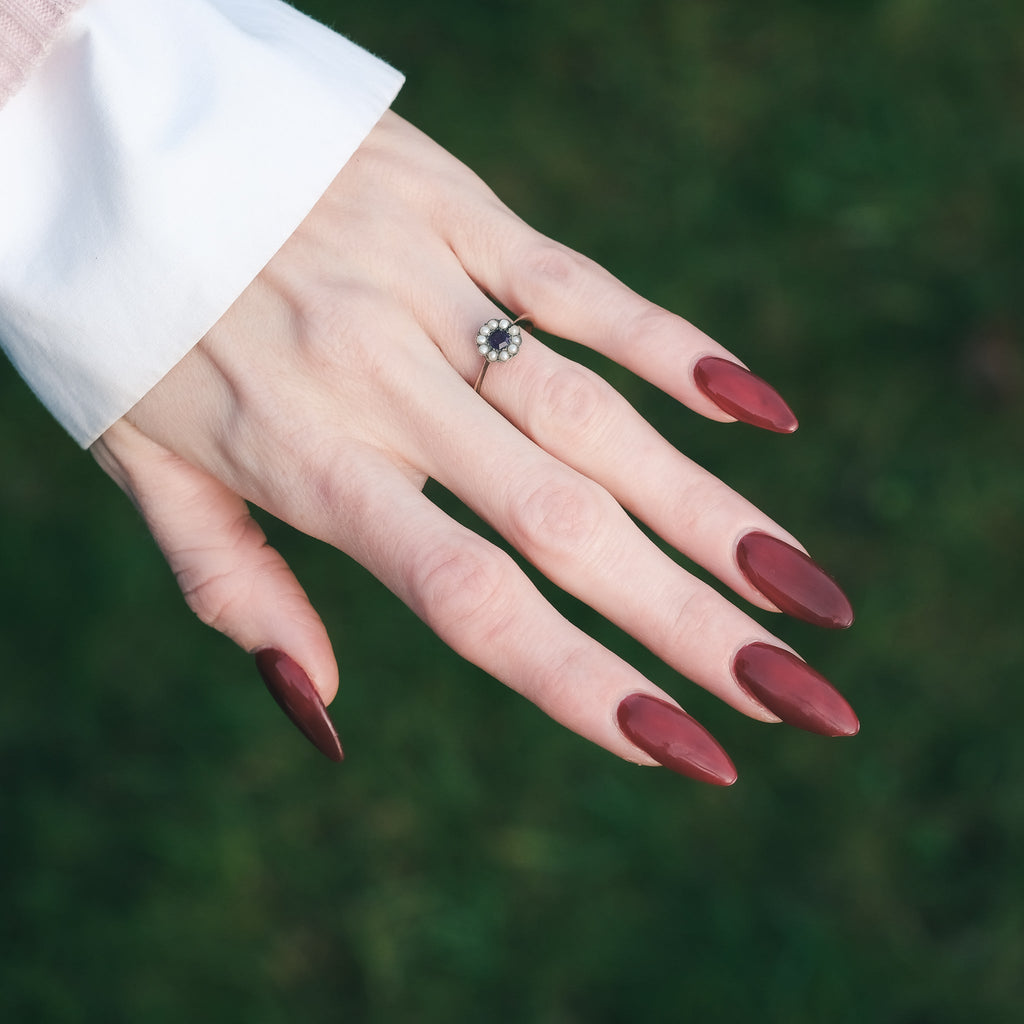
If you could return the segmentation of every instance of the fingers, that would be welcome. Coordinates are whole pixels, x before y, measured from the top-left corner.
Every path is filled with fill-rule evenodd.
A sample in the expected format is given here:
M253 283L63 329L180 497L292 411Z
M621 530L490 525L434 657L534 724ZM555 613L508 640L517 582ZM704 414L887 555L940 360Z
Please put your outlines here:
M430 388L431 403L405 407L415 415L407 433L432 442L420 449L420 465L489 521L552 580L602 613L690 678L746 714L772 721L777 716L831 736L856 731L856 718L840 696L778 641L712 589L685 572L641 533L619 505L630 509L670 541L761 607L784 610L823 625L848 625L853 615L841 591L776 524L735 492L682 456L647 424L612 388L588 371L554 354L534 339L525 340L524 356L501 366L485 381L486 398L504 418L464 388ZM437 436L429 431L436 403L440 401L460 430ZM444 339L466 334L465 349L470 350L475 332L449 323L433 333ZM773 674L767 655L752 657L751 651L773 650L785 678ZM482 297L466 294L464 307L481 306ZM452 341L452 362L466 361Z
M717 421L740 420L775 432L790 433L798 427L797 417L773 387L749 371L736 357L689 322L641 297L593 261L529 228L496 200L479 202L476 218L460 216L450 242L470 277L515 314L526 314L539 328L597 350L655 385L700 414Z
M528 444L516 446L491 426L496 449L508 440L501 457L459 462L459 481L447 484L491 522L549 578L611 620L684 675L748 715L766 720L782 720L807 730L833 736L854 734L859 727L855 713L829 683L802 662L791 650L711 588L681 568L638 529L606 489ZM765 532L746 532L736 547L752 580L788 611L800 613L832 607L834 619L821 625L848 625L849 604L836 585L801 552ZM728 538L737 525L722 517L731 498L727 495L721 510L708 507L708 519L718 518L723 537L711 549L732 552ZM758 572L751 572L750 561L759 561Z
M797 540L750 502L676 450L606 382L592 372L542 347L516 374L491 383L494 402L548 453L605 487L627 509L678 550L700 564L750 602L767 610L782 610L818 625L841 628L852 624L852 608L835 583L806 556ZM774 538L774 544L754 538Z
M766 573L754 576L739 558L744 537L765 533L800 553L799 542L755 506L674 448L609 384L598 375L553 351L534 337L526 337L521 354L487 375L482 391L485 401L553 458L602 486L625 508L681 552L701 565L746 599L765 610L784 610L821 622L821 608L786 600L782 587L765 588ZM460 289L451 268L439 259L424 291L430 306L418 311L421 322L440 343L448 359L468 382L476 379L481 360L474 343L476 328L495 308L468 280ZM465 428L452 438L461 449L476 450L493 470L499 450L494 427L485 422L486 413L472 400L454 412L455 395L443 401ZM833 625L850 623L838 607L845 599L826 583L815 598ZM452 449L447 454L450 475L460 475L465 456ZM505 434L497 464L504 471L509 448L515 446L515 436ZM433 406L426 408L414 432L425 437ZM447 295L451 301L441 307L434 296ZM426 472L442 472L435 460ZM438 451L436 445L423 455L427 460ZM493 480L483 485L491 493Z
M485 518L551 580L605 615L689 678L747 714L768 721L776 718L734 678L734 655L748 642L777 644L770 634L721 596L678 566L640 531L605 487L566 465L525 438L518 429L452 375L432 382L425 395L411 394L402 414L405 420L402 430L417 447L417 464ZM451 645L483 666L481 650L464 645L473 641L445 634L423 609L424 616ZM458 429L438 432L434 427L438 405ZM491 598L496 608L517 600L514 590L506 598L495 584ZM372 552L350 552L362 563L379 565L387 561ZM489 636L483 616L465 631ZM365 506L365 498L337 497L337 505ZM511 678L507 666L486 666L502 680ZM379 510L388 500L377 496L374 506ZM433 549L421 532L412 536ZM472 544L472 535L467 534L461 543ZM728 551L720 536L716 546Z
M514 427L507 436L492 424L493 450L502 454L433 467L433 474L491 523L546 576L628 632L680 672L748 715L765 718L764 709L738 686L730 671L733 654L747 641L774 642L769 634L724 598L681 568L644 536L605 489L532 446L516 443Z
M256 656L256 664L274 698L305 735L329 758L341 761L342 749L324 705L334 697L338 684L337 668L325 628L284 559L270 546L242 500L221 483L160 446L122 420L109 429L92 448L98 462L132 498L173 571L189 607L204 621Z
M750 372L729 352L690 323L642 298L597 264L526 226L470 171L424 135L395 115L388 115L379 125L363 155L374 160L376 179L403 180L403 164L411 159L416 169L415 186L401 190L401 202L410 203L403 225L422 221L452 249L469 277L516 315L527 315L539 328L593 348L627 367L701 414L719 421L737 419L785 434L796 429L797 418L774 388ZM404 280L418 281L430 263L423 261Z
M441 513L417 490L424 474L432 475L485 517L551 579L623 627L684 674L750 716L843 735L855 730L853 714L828 683L730 603L679 567L636 528L624 508L645 519L667 539L764 607L779 607L791 594L775 569L796 549L769 519L671 448L610 388L530 338L521 357L487 377L484 402L468 386L480 364L473 341L480 323L495 312L477 284L542 327L603 351L707 416L724 421L736 415L776 430L793 429L785 409L721 347L681 319L650 305L596 265L526 228L434 146L419 139L423 159L386 160L387 137L378 136L338 177L348 188L293 239L203 344L206 362L164 378L161 399L139 402L132 418L167 450L126 427L107 436L97 455L135 498L198 613L255 653L272 689L287 694L305 679L325 698L333 695L337 673L323 626L281 558L267 548L238 494L352 555L393 589L453 648L530 699L563 724L626 759L662 763L712 781L731 781L733 768L713 740L653 684L556 613L509 557ZM447 212L433 201L437 180L451 173ZM207 421L180 413L200 391ZM387 192L383 207L378 184L400 180L408 186ZM202 373L215 378L213 412ZM209 472L210 476L169 454L172 448Z
M350 536L338 540L425 621L454 650L537 705L558 722L625 759L644 764L660 763L686 775L722 785L735 781L735 769L717 743L669 697L626 663L560 616L508 556L440 511L399 473L382 464L368 469L363 478L349 477L353 503L361 504L361 493L371 489L378 514L369 519L354 546Z

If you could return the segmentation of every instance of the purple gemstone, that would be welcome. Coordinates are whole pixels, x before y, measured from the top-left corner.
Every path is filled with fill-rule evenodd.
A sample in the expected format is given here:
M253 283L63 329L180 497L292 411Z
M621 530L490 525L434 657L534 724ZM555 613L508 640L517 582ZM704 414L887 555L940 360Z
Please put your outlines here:
M506 329L497 328L489 336L487 340L490 347L493 351L500 352L506 349L510 342L510 337Z

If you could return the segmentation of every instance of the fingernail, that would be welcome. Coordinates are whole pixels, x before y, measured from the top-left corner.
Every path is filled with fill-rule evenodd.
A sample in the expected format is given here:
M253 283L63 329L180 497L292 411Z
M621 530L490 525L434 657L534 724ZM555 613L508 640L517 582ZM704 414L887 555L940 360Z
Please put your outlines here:
M338 762L343 761L344 754L335 728L318 693L304 670L289 656L278 650L264 648L255 655L256 666L272 696L288 717L317 749L331 760Z
M823 677L793 653L763 642L755 642L745 646L735 656L733 668L735 680L746 691L785 722L793 726L826 736L853 736L859 731L859 721L854 711L838 691Z
M618 707L617 720L622 733L633 743L664 767L697 780L723 786L731 785L736 781L737 772L729 757L713 737L695 720L677 707L661 699L644 694L634 694L625 698Z
M830 628L847 628L854 622L854 615L851 604L836 582L806 554L781 540L762 532L755 531L747 534L739 541L736 554L738 564L747 581L784 612L815 625Z
M700 391L723 411L743 422L778 433L791 433L798 428L798 420L788 405L772 386L737 363L721 358L708 356L700 359L694 368L694 380Z

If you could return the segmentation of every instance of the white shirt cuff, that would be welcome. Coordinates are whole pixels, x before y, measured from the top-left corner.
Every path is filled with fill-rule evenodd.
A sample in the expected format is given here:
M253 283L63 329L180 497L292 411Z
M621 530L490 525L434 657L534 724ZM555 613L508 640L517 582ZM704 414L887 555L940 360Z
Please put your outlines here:
M92 0L74 15L46 60L0 113L0 340L21 374L73 437L85 447L134 404L206 333L288 238L392 101L402 83L401 75L361 49L277 0Z

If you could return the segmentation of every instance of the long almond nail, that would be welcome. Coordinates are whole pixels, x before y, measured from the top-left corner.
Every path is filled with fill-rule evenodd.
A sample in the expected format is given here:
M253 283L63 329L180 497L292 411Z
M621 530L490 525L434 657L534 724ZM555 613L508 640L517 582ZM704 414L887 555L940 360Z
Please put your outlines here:
M256 666L272 696L289 718L316 748L332 761L340 762L345 757L335 728L319 695L305 671L289 656L278 650L264 648L255 655Z
M733 666L734 676L738 684L752 696L785 722L796 727L825 736L853 736L859 731L859 721L854 711L838 691L823 677L793 653L763 642L755 642L745 646L736 655Z
M763 532L751 532L742 537L737 548L737 562L747 581L784 612L809 623L828 628L847 628L854 622L854 616L851 604L836 582L806 554L781 540Z
M731 785L736 781L737 772L729 757L713 737L696 721L680 709L665 701L645 694L634 694L627 697L620 703L617 713L618 726L628 739L664 767L697 780L723 786Z
M699 390L723 411L743 422L779 433L791 433L798 428L798 420L788 405L772 386L737 363L717 357L707 356L698 361L694 368L694 380Z

